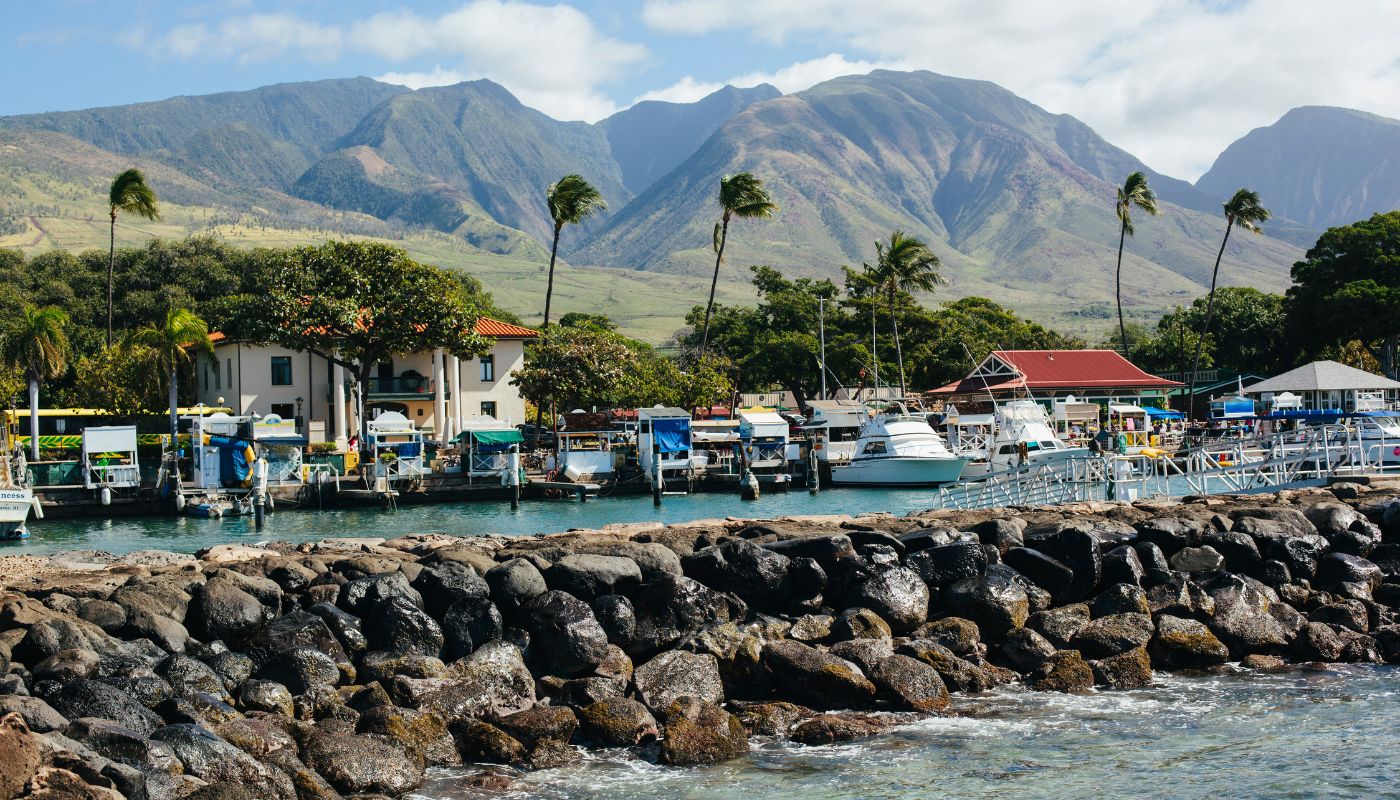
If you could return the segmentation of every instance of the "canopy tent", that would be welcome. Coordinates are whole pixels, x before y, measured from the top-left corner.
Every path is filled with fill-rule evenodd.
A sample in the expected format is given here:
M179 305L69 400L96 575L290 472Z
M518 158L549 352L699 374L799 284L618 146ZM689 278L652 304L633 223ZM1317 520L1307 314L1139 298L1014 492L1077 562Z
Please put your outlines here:
M480 430L470 429L462 431L452 441L459 444L465 442L469 445L474 445L477 452L501 452L509 449L511 445L523 443L524 438L521 432L514 428L496 430Z
M1108 409L1110 414L1125 415L1143 415L1149 413L1143 408L1135 405L1129 404L1110 403Z
M1149 407L1144 409L1150 418L1172 420L1184 420L1186 415L1183 412L1174 410L1153 408Z

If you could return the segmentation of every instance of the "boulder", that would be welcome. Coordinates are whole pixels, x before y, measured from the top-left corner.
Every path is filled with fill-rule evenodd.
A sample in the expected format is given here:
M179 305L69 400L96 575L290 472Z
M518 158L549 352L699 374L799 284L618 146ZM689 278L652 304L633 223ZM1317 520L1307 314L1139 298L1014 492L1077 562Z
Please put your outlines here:
M489 597L467 597L463 596L452 604L443 614L440 625L444 638L444 658L453 659L468 655L477 647L487 642L501 638L504 632L504 621L501 613Z
M925 712L940 711L950 703L948 690L938 672L931 666L908 656L900 655L891 655L877 663L869 673L869 678L876 688L878 698L897 708Z
M104 682L80 679L64 683L56 695L48 700L55 710L70 720L85 717L94 717L109 720L148 737L163 724L160 716L145 707L132 696Z
M424 608L435 618L441 619L453 605L463 600L476 601L489 599L490 586L472 567L459 561L445 560L437 563L424 565L409 585L421 595Z
M794 726L789 735L792 740L804 745L826 745L866 738L880 734L890 729L892 723L888 720L871 714L851 713L847 712L822 714L803 720Z
M402 571L392 570L357 578L346 583L339 588L336 605L345 611L360 618L366 618L375 607L383 602L396 599L417 607L423 608L423 600L421 594L411 586L409 579Z
M1150 543L1159 548L1165 556L1170 557L1183 548L1196 543L1202 531L1200 523L1190 519L1174 517L1162 517L1139 522L1134 526L1140 543Z
M445 640L441 627L421 606L401 597L393 597L376 603L368 618L367 632L370 648L396 653L412 653L436 657L441 654Z
M1150 685L1152 679L1151 660L1145 648L1140 647L1106 658L1090 662L1097 684L1112 689L1128 689L1144 687Z
M221 697L228 696L222 678L204 663L188 656L175 654L168 657L156 665L155 673L166 680L173 688L177 696L188 696L194 693L203 692Z
M705 702L718 704L724 701L724 687L715 656L681 651L666 651L635 669L633 679L640 700L655 713L662 712L680 697L691 697Z
M401 748L376 737L362 735L326 734L312 736L304 748L304 760L338 790L345 793L381 793L396 797L417 788L423 781L424 769L422 762L414 760Z
M1346 583L1358 583L1373 588L1380 583L1384 576L1379 566L1364 558L1337 552L1333 552L1324 556L1317 562L1316 585L1325 590L1334 591Z
M716 661L726 697L751 696L763 693L768 687L767 677L762 668L762 656L763 640L754 631L754 626L741 627L733 623L722 623L705 629L681 644L680 648L688 652L711 656ZM664 651L657 659L665 655Z
M830 638L837 641L846 641L856 639L891 638L893 634L890 625L878 614L869 608L855 607L846 609L832 622Z
M13 713L18 714L31 732L40 733L60 732L68 728L70 721L41 698L10 694L0 694L0 717Z
M496 726L514 738L527 748L533 748L542 740L550 739L562 742L570 741L579 725L579 719L571 709L564 707L539 705L532 708L501 717L495 722Z
M950 691L969 693L975 693L985 691L997 684L991 675L972 662L957 656L943 646L931 641L914 639L903 642L896 647L896 653L909 656L929 665L936 670Z
M1153 615L1164 614L1195 619L1204 622L1210 621L1216 612L1216 600L1199 585L1183 574L1172 574L1171 579L1148 590L1148 601L1150 610Z
M1338 600L1315 607L1308 613L1307 620L1339 626L1360 633L1368 633L1370 626L1368 608L1362 602L1355 600ZM1276 608L1281 606L1272 606L1271 611Z
M929 602L929 589L916 571L904 567L895 567L879 571L853 588L847 595L847 605L869 608L887 622L892 631L903 633L913 630L927 619Z
M944 617L921 626L913 635L917 638L932 640L944 646L957 655L966 657L977 654L981 648L980 639L980 631L975 622L959 617Z
M19 714L10 713L0 716L0 797L9 798L20 797L28 781L40 768L43 762L40 746Z
M834 617L827 614L805 614L793 621L792 626L788 633L788 637L802 642L811 643L823 641L831 636Z
M1095 680L1093 669L1082 657L1078 651L1070 650L1060 650L1051 656L1026 678L1027 684L1036 691L1076 692L1090 689L1094 686Z
M1028 625L1040 633L1057 649L1067 649L1077 632L1088 624L1092 616L1090 607L1082 602L1036 613L1029 618Z
M833 645L828 649L829 653L857 665L867 676L876 664L894 654L893 641L889 638L867 638L844 641Z
M1161 584L1169 580L1171 576L1171 571L1167 558L1164 553L1155 543L1139 541L1132 546L1143 567L1143 584L1145 588Z
M1335 662L1340 660L1346 645L1333 627L1319 622L1306 622L1299 631L1292 645L1292 655L1300 661L1315 662Z
M1252 583L1241 577L1223 573L1213 578L1206 588L1215 602L1215 612L1208 623L1210 628L1230 649L1231 655L1237 658L1249 653L1276 654L1283 652L1289 644L1289 635L1277 618L1269 614L1271 599L1264 593L1273 591L1256 582Z
M619 556L576 554L570 554L556 561L543 573L547 586L553 590L564 591L584 601L589 601L601 595L618 594L630 594L641 583L642 574L636 562L629 558Z
M1085 656L1092 659L1106 658L1145 646L1155 634L1151 616L1140 613L1123 613L1092 620L1075 634L1071 644Z
M659 756L661 763L676 766L688 766L715 763L733 758L748 751L749 745L746 731L737 718L715 705L691 698L680 698L666 710L664 735Z
M372 651L362 655L356 677L358 682L367 685L374 682L385 683L395 675L402 675L414 678L432 678L442 676L446 670L445 664L438 658L417 653L393 653L382 651Z
M309 611L297 609L267 622L243 649L259 668L286 651L298 648L312 649L320 652L335 664L349 666L350 658L341 642L323 617ZM354 623L358 631L358 619Z
M100 656L91 650L74 648L60 651L46 658L33 666L32 673L34 681L44 681L49 680L63 682L96 677L101 661Z
M151 738L170 747L183 765L184 773L211 784L224 783L240 785L249 790L251 796L271 800L293 800L296 796L295 788L285 773L266 766L205 728L194 724L176 724L160 728L151 734Z
M730 592L750 603L761 604L768 602L784 603L787 599L790 559L779 553L743 539L734 539L719 545L702 549L681 558L685 575L723 592Z
M463 760L470 763L488 763L527 766L529 757L528 749L520 742L499 728L489 723L477 720L471 720L454 729L456 743Z
M262 604L256 597L240 588L228 579L215 577L196 588L185 622L194 635L206 641L217 639L232 645L239 645L253 637L265 621L265 612Z
M1170 564L1174 570L1189 573L1209 572L1223 569L1225 565L1225 560L1221 554L1212 547L1207 545L1196 547L1186 547L1179 551L1170 558Z
M568 676L575 676L596 668L606 655L608 643L607 635L587 604L567 593L559 591L548 591L528 600L521 609L521 626L530 636L529 656L531 660L552 673Z
M605 698L585 707L579 711L580 734L598 747L628 747L655 740L659 735L656 719L644 705L632 699L621 697Z
M166 744L156 741L109 721L92 718L77 720L67 732L69 738L79 742L100 756L145 772L175 774L183 771L183 766L173 750Z
M856 666L833 655L795 641L772 641L764 646L763 661L772 673L785 699L789 698L816 708L862 708L870 705L876 692L875 687Z
M981 575L988 565L988 556L979 541L961 541L922 550L909 555L905 563L929 586L942 586L956 581Z
M636 612L632 602L626 596L618 594L604 594L593 599L590 604L596 618L605 631L609 642L625 650L631 642L636 632Z
M1057 601L1062 602L1069 596L1074 580L1074 573L1072 569L1050 556L1039 551L1023 547L1009 549L1002 557L1005 564L1015 570L1052 595Z
M336 638L345 652L351 655L360 653L369 649L368 640L363 633L361 619L328 602L318 602L308 607L307 611L321 619Z
M1018 518L999 518L985 521L974 526L970 530L982 544L991 545L1004 555L1010 548L1023 546L1025 525L1024 521Z
M460 764L460 756L453 738L443 720L435 714L396 707L388 703L385 696L386 704L368 709L357 718L354 732L385 737L402 745L413 759L422 761L429 766L454 766Z
M635 633L627 651L633 655L647 655L669 647L711 625L744 618L746 612L741 603L737 608L728 596L718 593L694 579L667 573L653 577L635 593L633 600L636 617Z
M596 541L586 540L573 543L570 547L575 553L608 556L624 557L634 562L640 570L644 580L649 580L661 573L677 575L684 574L680 558L672 549L661 543L625 540L613 541Z
M1036 669L1056 652L1055 646L1034 630L1028 627L1014 630L1001 645L1002 653L1010 664L1019 672L1030 672Z
M1105 585L1123 584L1141 587L1144 583L1146 571L1135 545L1120 545L1105 554L1103 560L1103 573L1102 580Z
M765 543L763 547L790 559L809 558L815 561L824 568L829 568L841 559L855 555L855 550L850 538L842 533L833 535L806 536Z
M1107 586L1094 598L1090 606L1092 617L1096 618L1124 613L1150 614L1150 606L1145 592L1136 584L1120 583Z
M1229 649L1202 623L1196 620L1163 614L1156 617L1157 630L1149 644L1148 650L1154 667L1167 670L1203 668L1225 663L1230 657Z
M239 706L246 711L258 711L279 714L289 717L293 716L294 710L293 695L285 685L275 681L253 679L244 682L239 693Z
M1253 574L1258 570L1262 558L1255 540L1244 532L1238 531L1220 531L1210 530L1201 537L1201 544L1211 548L1221 555L1224 560L1224 567L1233 572Z
M976 623L988 643L1000 643L1011 630L1023 626L1029 615L1029 602L1026 591L1012 577L998 570L989 569L986 575L978 578L967 578L949 585L943 592L943 599L953 613Z
M491 590L491 600L507 615L512 614L531 599L549 590L543 575L534 564L523 558L512 558L487 571L485 578Z

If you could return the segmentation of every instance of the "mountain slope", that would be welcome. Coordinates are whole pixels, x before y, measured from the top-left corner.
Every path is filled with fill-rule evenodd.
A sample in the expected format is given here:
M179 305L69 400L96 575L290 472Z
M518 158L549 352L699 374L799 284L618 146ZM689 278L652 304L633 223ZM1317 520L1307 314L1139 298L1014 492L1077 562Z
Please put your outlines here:
M1288 112L1273 125L1256 129L1230 145L1196 184L1201 190L1225 196L1244 185L1257 190L1271 211L1315 230L1345 224L1400 207L1400 121L1353 110L1333 107L1300 107Z
M1047 112L993 84L934 75L877 71L871 75L839 78L798 93L755 104L726 123L689 159L610 220L609 228L574 260L700 275L714 264L709 235L718 216L714 196L719 176L749 169L766 180L782 210L777 220L735 222L726 256L733 274L749 263L765 263L808 275L836 275L840 266L872 259L874 242L898 227L928 239L942 258L956 294L984 293L1019 306L1052 309L1057 317L1070 309L1109 302L1117 239L1113 188L1142 162L1103 141L1076 119ZM1148 311L1199 294L1207 282L1223 219L1176 205L1176 200L1218 211L1218 203L1187 184L1151 173L1153 185L1168 203L1163 219L1143 220L1125 258L1125 302ZM1280 289L1298 250L1268 237L1237 237L1225 256L1224 280Z
M780 96L781 92L768 83L749 88L725 87L697 101L690 103L651 101L641 102L598 123L607 135L613 157L621 169L624 183L632 193L639 193L683 162L723 123L754 103Z

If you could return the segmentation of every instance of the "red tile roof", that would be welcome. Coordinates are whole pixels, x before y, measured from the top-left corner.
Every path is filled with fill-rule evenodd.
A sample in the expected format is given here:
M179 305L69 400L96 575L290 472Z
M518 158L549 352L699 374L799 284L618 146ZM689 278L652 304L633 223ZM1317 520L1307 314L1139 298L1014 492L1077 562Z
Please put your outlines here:
M500 321L486 317L482 317L477 320L474 330L477 334L498 339L526 339L538 337L538 332L532 329Z
M994 356L1017 371L1019 378L991 378L989 383L974 375L935 390L939 394L968 394L1000 389L1026 388L1030 390L1069 389L1161 389L1180 387L1181 383L1164 379L1147 373L1112 350L1012 350L992 352Z

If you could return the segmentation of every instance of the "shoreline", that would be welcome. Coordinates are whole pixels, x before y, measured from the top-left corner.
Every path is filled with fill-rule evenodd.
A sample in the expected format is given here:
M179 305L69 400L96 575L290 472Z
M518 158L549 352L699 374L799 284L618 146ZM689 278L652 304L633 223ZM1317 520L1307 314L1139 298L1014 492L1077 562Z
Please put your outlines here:
M1317 662L1400 663L1400 490L1343 484L1274 494L976 511L706 519L681 524L633 523L535 536L346 538L299 544L222 545L191 555L142 550L107 563L89 550L0 560L0 717L0 734L33 756L19 770L30 787L76 778L97 796L227 798L213 784L237 780L252 798L403 796L422 782L425 768L497 764L541 770L577 761L581 747L629 747L667 766L713 763L747 752L751 735L820 745L878 735L900 719L943 714L952 694L974 694L1014 682L1034 691L1107 691L1150 685L1155 671L1262 669ZM464 782L503 789L511 778L484 766Z

